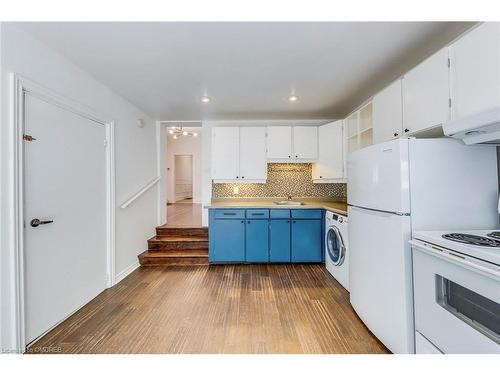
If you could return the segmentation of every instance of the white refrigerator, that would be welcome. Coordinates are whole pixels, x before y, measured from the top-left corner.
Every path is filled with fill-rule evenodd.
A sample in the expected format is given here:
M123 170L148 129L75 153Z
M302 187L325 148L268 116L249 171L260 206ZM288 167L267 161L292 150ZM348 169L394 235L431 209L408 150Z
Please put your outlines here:
M498 196L498 184L496 147L485 145L465 146L462 142L452 139L440 138L436 139L399 139L375 145L350 153L347 160L347 184L350 252L349 279L351 304L361 319L377 338L393 353L414 353L414 329L411 251L409 241L413 230L482 229L498 227L499 217L496 208Z

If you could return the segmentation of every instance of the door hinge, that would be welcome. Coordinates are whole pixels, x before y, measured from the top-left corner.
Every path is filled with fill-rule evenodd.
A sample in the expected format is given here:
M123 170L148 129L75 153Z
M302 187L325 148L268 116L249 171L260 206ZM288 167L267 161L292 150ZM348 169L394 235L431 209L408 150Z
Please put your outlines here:
M107 139L104 139L104 143L103 141L104 147L106 147L108 146L108 142Z
M449 98L449 108L453 107L452 106L452 100L453 99Z
M23 134L23 140L31 142L32 141L36 140L37 139L32 136L27 134Z
M451 65L451 61L449 57L447 60L448 69Z

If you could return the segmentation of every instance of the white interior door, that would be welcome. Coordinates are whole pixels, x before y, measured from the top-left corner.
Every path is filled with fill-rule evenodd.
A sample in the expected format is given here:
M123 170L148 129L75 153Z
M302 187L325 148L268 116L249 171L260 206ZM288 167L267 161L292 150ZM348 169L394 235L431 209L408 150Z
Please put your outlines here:
M105 126L32 96L25 94L25 132L36 139L24 144L25 184L25 225L24 238L26 343L30 342L48 330L100 293L106 286L106 185ZM30 223L33 219L53 222L32 227Z

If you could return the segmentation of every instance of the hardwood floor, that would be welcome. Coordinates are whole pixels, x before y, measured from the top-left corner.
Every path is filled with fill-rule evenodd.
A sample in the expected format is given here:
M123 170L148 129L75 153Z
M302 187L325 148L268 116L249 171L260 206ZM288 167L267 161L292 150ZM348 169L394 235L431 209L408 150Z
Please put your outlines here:
M348 294L326 271L322 265L214 265L204 266L141 267L114 287L107 290L29 347L29 352L36 352L47 347L55 348L64 353L387 353L387 349L371 334L355 314L348 301Z
M167 226L202 226L202 205L195 203L176 203L167 205Z

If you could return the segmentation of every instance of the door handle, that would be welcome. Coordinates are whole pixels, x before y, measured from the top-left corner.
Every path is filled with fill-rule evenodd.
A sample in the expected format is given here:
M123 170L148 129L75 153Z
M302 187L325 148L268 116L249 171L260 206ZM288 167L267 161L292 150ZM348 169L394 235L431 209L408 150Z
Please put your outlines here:
M43 225L53 223L53 220L51 220L43 221L37 218L33 219L30 222L31 227L38 227L39 225Z

